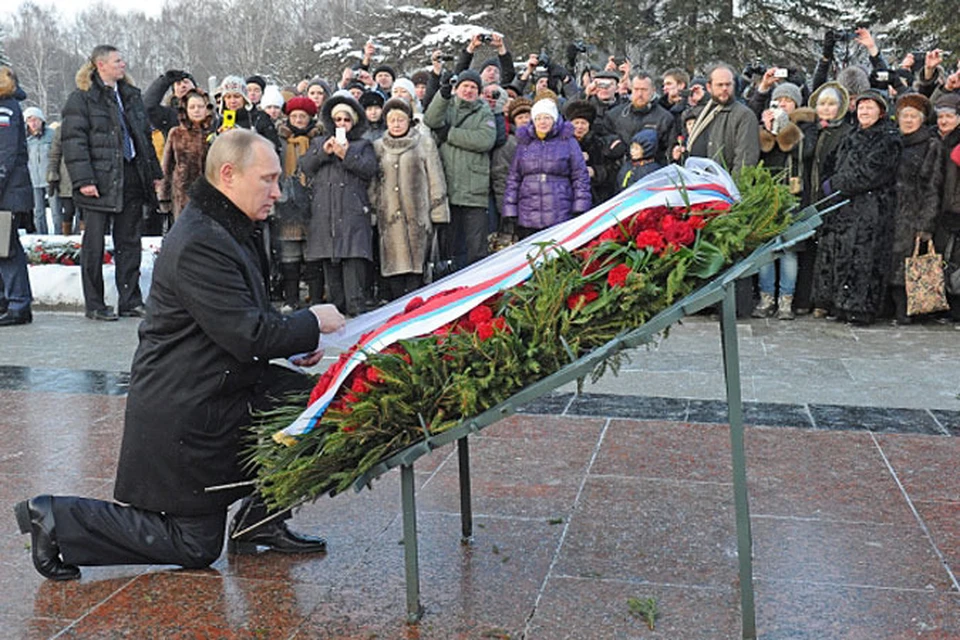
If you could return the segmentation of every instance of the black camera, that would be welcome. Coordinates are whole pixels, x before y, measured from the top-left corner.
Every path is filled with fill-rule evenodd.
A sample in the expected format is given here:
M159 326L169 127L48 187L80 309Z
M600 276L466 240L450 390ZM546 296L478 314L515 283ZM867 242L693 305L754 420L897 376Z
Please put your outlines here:
M451 62L455 59L454 55L450 54L443 54L439 56L438 57L439 60L445 62Z
M538 65L543 67L549 69L551 62L551 58L548 52L544 50L539 53L537 57Z
M585 53L588 49L586 44L581 40L577 40L572 43L572 46L580 53Z
M757 76L762 76L767 72L767 67L760 60L756 60L744 67L742 75L748 78L753 78Z
M458 75L454 74L450 76L448 81L449 85L455 87L457 83L458 79Z
M486 43L488 44L492 42L494 36L490 33L485 33L480 35L481 42Z
M495 89L490 91L490 98L494 100L498 100L501 96L501 92L499 89Z

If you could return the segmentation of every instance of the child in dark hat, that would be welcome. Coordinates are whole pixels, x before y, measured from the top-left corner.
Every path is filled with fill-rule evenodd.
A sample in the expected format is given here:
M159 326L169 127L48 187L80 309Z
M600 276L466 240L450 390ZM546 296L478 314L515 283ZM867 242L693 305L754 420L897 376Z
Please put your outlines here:
M383 108L385 100L382 94L375 90L363 92L358 101L364 109L369 125L364 137L371 142L381 137L385 130L385 124L383 118Z
M630 162L625 162L618 175L617 183L618 191L622 191L635 183L642 178L661 168L660 164L654 159L658 142L658 137L655 129L642 129L632 137L629 151L630 155Z

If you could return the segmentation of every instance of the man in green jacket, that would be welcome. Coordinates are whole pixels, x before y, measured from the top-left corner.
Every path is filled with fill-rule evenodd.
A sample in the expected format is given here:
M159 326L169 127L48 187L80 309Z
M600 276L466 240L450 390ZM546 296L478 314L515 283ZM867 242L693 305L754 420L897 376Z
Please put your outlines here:
M442 82L439 93L431 102L424 116L424 123L436 132L441 141L440 153L445 171L451 216L449 229L441 228L438 236L442 258L453 259L457 248L464 245L466 252L465 267L487 255L487 209L489 202L490 178L490 153L496 142L496 126L494 116L488 105L480 98L481 78L475 71L466 70L450 81Z

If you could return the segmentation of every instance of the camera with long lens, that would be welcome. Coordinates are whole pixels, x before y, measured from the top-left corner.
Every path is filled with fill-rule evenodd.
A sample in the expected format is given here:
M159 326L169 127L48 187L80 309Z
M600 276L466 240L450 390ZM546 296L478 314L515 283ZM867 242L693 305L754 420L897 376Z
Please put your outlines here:
M763 76L767 70L767 66L763 64L760 60L756 60L744 67L741 74L747 78L753 78L757 76Z

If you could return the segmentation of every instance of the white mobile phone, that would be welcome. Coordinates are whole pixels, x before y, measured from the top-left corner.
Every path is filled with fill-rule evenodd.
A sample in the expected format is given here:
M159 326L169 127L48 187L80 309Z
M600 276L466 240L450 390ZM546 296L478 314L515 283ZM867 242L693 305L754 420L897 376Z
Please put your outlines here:
M335 138L336 142L342 146L347 144L347 133L345 128L341 127L337 127L335 131Z

